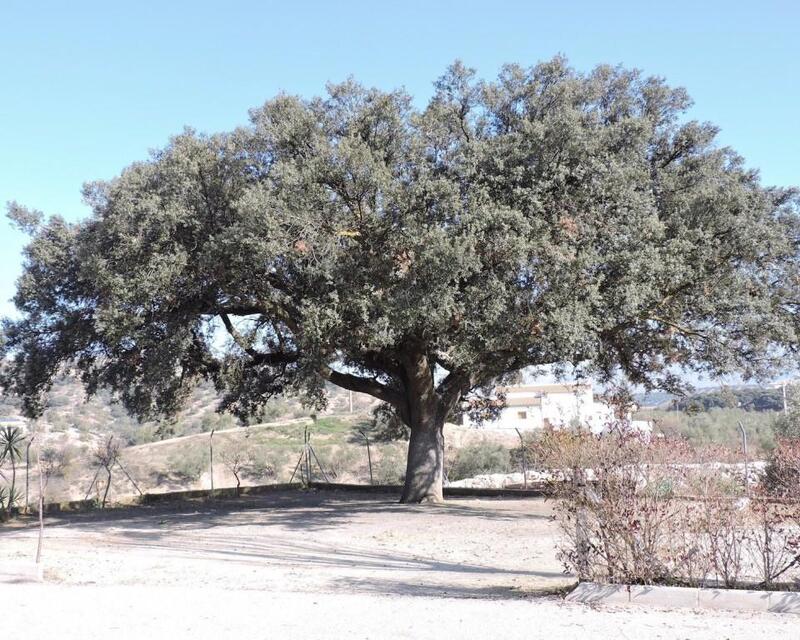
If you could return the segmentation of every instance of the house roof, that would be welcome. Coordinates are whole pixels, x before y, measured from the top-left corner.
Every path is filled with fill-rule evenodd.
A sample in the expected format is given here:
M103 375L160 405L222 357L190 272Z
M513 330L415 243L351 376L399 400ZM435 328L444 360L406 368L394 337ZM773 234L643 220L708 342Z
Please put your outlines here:
M569 383L567 384L552 384L526 385L499 387L498 391L505 394L536 393L548 394L565 393L574 393L591 388L591 384L585 383Z

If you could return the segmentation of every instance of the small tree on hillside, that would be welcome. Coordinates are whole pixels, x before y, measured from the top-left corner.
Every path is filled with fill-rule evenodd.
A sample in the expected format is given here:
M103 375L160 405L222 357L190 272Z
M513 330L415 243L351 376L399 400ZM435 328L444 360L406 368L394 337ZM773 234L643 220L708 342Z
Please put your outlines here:
M230 444L223 449L220 454L222 461L225 466L233 475L236 481L236 488L237 496L240 495L241 485L241 476L246 470L250 462L251 454L249 450L245 447Z
M40 472L42 476L41 490L43 495L46 491L51 478L63 476L66 469L69 463L69 457L64 449L57 449L53 447L45 447L39 452L38 459Z
M21 396L26 415L37 416L54 374L76 365L90 393L109 386L130 411L144 418L177 412L193 384L210 378L225 395L221 408L246 419L275 395L291 392L320 407L327 382L375 397L391 406L411 431L402 501L442 500L443 422L466 395L525 366L570 363L607 381L621 374L648 388L678 389L677 366L713 374L740 371L744 377L764 375L798 349L798 199L794 190L765 187L733 150L715 145L716 126L682 119L691 103L685 91L625 68L601 66L584 75L559 58L528 68L509 64L493 82L478 81L474 72L457 62L436 82L434 96L419 110L407 93L366 88L351 80L329 87L327 96L308 100L283 94L250 112L251 125L211 137L186 130L148 160L130 165L115 180L86 184L85 195L94 215L74 224L11 204L12 220L32 234L15 301L21 317L4 323L5 389ZM220 349L220 332L228 336L227 348Z
M119 445L114 441L114 437L112 436L98 446L93 453L93 458L96 464L101 468L105 470L107 475L104 492L101 503L101 508L105 508L109 491L112 483L112 470L114 465L118 463L119 455Z

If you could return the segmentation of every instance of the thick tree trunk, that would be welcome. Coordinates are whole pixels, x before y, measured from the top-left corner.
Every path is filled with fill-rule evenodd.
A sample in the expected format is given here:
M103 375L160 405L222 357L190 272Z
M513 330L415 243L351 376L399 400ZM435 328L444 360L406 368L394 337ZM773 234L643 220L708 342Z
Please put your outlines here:
M435 386L433 367L424 352L419 351L406 353L403 362L405 374L405 411L400 414L411 429L408 453L405 483L401 499L402 503L443 502L444 441L443 428L447 410L444 398L437 393Z
M391 383L380 382L377 378L368 378L335 371L326 366L320 369L325 378L343 388L370 394L393 407L399 417L410 429L410 437L407 460L405 483L400 501L404 503L443 502L444 442L443 428L445 419L470 383L469 377L452 371L437 384L435 372L438 362L431 358L428 347L420 342L409 341L396 357L372 356L364 360L366 369L382 370Z
M443 502L442 486L443 480L444 452L443 419L439 419L435 413L411 426L405 483L401 499L402 503Z

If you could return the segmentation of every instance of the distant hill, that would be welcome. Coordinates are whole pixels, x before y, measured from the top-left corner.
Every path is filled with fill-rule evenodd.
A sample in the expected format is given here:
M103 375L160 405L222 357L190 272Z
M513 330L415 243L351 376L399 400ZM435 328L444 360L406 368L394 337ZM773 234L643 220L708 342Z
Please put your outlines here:
M781 388L774 388L751 386L706 390L677 400L677 409L684 411L707 411L713 408L732 408L737 407L749 411L781 411L783 407L783 396ZM669 406L674 407L674 403Z
M635 398L641 407L665 409L677 409L681 411L707 411L714 408L739 408L749 411L783 411L783 397L782 390L776 387L744 386L721 388L717 387L700 389L693 394L683 397L678 396L664 392L658 392L638 394Z
M667 403L670 403L676 396L670 393L661 391L652 391L654 392L649 392L634 394L634 399L640 407L659 407Z

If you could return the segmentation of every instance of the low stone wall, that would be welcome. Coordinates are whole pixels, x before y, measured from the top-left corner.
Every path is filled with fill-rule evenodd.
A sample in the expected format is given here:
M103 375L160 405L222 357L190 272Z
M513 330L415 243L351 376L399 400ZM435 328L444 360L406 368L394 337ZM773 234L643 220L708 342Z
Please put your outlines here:
M545 495L544 485L539 486L530 486L526 489L471 487L458 487L448 486L443 488L443 496L448 497L516 497L521 498L540 497ZM402 485L368 485L313 482L309 487L321 490L346 491L366 493L386 493L400 495L402 489Z
M274 484L249 486L242 486L239 491L234 487L215 488L213 492L213 498L234 498L238 496L257 495L302 488L301 484L297 483ZM196 499L208 499L212 497L210 488L200 490L190 490L174 492L154 493L146 493L141 498L142 504L151 504L161 502Z
M800 615L800 592L678 587L661 586L601 584L589 582L582 582L565 597L567 601L588 604L634 605L677 608L750 611L793 614Z

